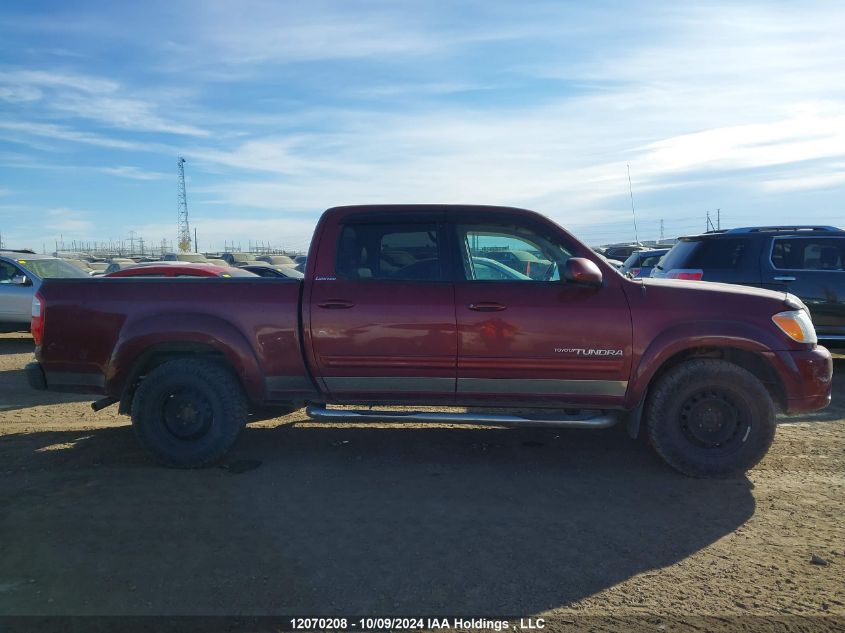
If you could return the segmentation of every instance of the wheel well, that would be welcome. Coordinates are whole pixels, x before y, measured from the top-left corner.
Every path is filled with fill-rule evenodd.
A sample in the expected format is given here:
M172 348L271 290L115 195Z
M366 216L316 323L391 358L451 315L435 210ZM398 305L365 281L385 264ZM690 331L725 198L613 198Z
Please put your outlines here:
M776 406L782 410L786 408L786 391L777 373L770 363L761 355L751 351L732 347L698 347L684 350L675 354L664 362L650 381L650 385L676 366L690 359L712 358L726 361L745 369L759 379L771 396Z
M143 352L136 360L122 391L119 403L119 413L129 415L131 411L131 404L136 390L144 376L148 374L163 363L180 358L208 359L217 362L231 370L231 365L223 353L211 346L200 343L175 343L155 347ZM236 372L232 371L233 375L237 376Z

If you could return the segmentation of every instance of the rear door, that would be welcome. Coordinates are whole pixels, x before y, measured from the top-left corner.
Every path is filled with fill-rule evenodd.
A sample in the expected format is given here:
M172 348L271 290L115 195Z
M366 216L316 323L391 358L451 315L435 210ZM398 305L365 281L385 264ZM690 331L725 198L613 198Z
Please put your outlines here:
M809 307L815 328L820 337L845 337L845 238L841 237L775 237L763 262L765 287L795 294Z
M385 222L383 214L373 221L355 221L354 217L322 235L323 245L338 244L333 262L321 259L313 283L310 300L310 331L316 374L334 400L349 402L453 402L455 389L457 336L456 331L453 286L448 276L448 253L444 246L444 226L435 216Z
M456 266L455 302L458 331L458 361L457 400L459 404L492 403L533 406L562 406L566 404L619 404L624 396L631 364L632 330L630 314L619 276L609 272L602 288L589 287L560 280L559 269L576 250L550 234L548 227L528 227L524 218L502 219L495 222L457 222L453 229ZM493 276L486 273L483 265L490 261L488 254L508 250L525 251L550 264L545 274L534 278L516 270L510 275Z

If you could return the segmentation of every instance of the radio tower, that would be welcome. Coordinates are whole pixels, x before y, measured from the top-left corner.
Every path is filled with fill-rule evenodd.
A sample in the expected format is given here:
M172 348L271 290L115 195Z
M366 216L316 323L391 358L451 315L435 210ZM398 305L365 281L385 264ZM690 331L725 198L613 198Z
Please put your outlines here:
M184 169L185 158L179 156L177 160L178 190L177 194L178 208L178 247L180 252L191 252L191 238L188 215Z

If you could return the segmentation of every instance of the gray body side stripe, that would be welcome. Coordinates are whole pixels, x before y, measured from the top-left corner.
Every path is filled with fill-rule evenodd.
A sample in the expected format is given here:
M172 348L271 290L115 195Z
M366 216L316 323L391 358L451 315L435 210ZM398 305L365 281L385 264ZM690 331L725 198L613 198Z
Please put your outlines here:
M351 391L372 392L413 392L454 393L455 387L455 378L425 377L324 377L323 380L330 391L347 392Z
M458 378L457 393L507 393L530 394L558 394L599 396L621 396L625 394L627 387L627 381L592 380L525 379L497 379L475 378Z
M480 393L551 394L621 396L625 394L627 387L627 381L536 379L496 379L458 378L457 383L457 393ZM342 392L356 391L365 392L421 392L452 393L456 388L456 383L454 378L410 377L323 377L328 390Z

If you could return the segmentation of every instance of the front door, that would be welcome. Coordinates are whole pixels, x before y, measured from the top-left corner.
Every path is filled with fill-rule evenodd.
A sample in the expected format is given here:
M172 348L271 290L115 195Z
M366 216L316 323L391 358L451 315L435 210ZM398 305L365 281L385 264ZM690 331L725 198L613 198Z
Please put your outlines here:
M443 226L435 219L416 218L412 221L355 223L353 217L349 222L338 227L339 235L323 239L338 244L333 273L316 275L310 299L310 330L316 373L333 400L343 402L367 402L452 403L455 391L457 339L455 321L453 285L448 277Z
M609 273L602 287L583 286L560 280L560 269L577 250L563 235L555 236L548 226L526 227L521 217L512 221L456 224L454 234L457 251L455 298L458 333L458 361L457 400L458 404L491 403L536 406L558 406L601 403L611 407L622 403L631 366L632 328L629 309L621 285L621 279Z

